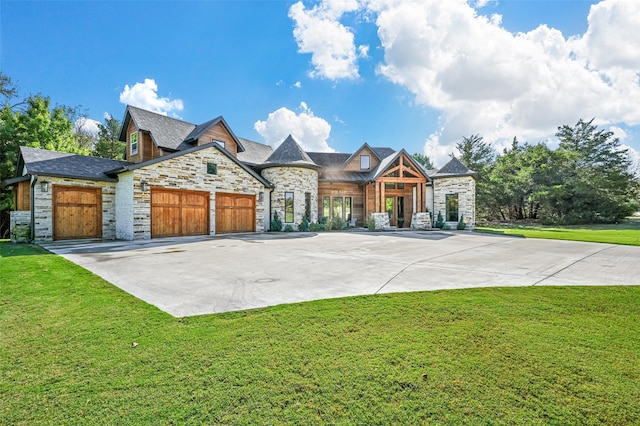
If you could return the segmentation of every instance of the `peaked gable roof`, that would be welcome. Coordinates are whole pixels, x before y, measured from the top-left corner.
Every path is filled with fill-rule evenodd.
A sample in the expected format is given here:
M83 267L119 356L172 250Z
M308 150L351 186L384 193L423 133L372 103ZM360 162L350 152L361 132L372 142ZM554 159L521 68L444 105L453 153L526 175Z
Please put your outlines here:
M371 172L369 179L372 181L384 175L386 172L395 162L400 156L404 155L404 157L408 159L414 167L415 170L425 177L427 181L431 181L431 179L428 175L423 167L412 156L408 154L406 150L402 149L399 151L395 152L387 157L383 158L379 165Z
M123 161L88 156L77 154L60 152L22 146L20 149L20 155L16 172L21 174L23 166L26 170L26 173L31 175L38 174L50 176L65 177L91 180L110 181L116 181L113 177L107 175L106 172L115 168L132 164L127 162Z
M219 124L223 125L228 133L237 144L237 151L240 152L246 151L240 140L233 132L230 127L222 116L220 116L201 124L196 126L185 138L183 143L179 147L179 149L184 149L188 148L190 143L197 141L200 137L210 129L214 127Z
M267 187L273 188L273 184L244 164L215 142L207 144L193 147L149 160L138 163L127 163L119 167L106 171L105 173L110 176L116 176L119 174L159 163L184 155L195 152L200 150L213 148L216 149L249 174Z
M156 145L161 148L169 150L178 150L180 145L185 139L196 127L195 125L187 122L169 117L129 105L127 106L122 124L119 140L126 141L126 134L130 120L133 120L137 128L143 131L149 132Z
M448 162L434 174L431 176L434 178L456 176L471 176L476 177L478 173L469 169L459 160L455 157L452 157L450 161Z
M362 146L355 151L352 155L347 158L344 163L345 165L352 161L358 154L365 149L367 149L380 161L387 156L388 156L388 154L382 157L381 157L377 151L373 149L365 142Z
M286 165L319 168L319 167L300 146L290 134L271 155L267 159L264 163L259 166L260 168L264 168L276 166L282 166Z
M247 164L254 165L261 164L265 162L273 152L273 148L269 145L264 144L256 142L243 138L239 138L243 145L245 149L243 152L238 152L237 158L241 161Z

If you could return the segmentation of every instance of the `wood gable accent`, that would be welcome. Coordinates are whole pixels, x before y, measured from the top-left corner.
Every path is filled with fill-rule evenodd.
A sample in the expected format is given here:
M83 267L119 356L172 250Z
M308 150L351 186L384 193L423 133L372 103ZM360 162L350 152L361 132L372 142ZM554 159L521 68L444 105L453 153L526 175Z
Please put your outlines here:
M217 141L224 142L225 146L225 149L235 157L237 157L237 150L238 148L237 143L231 133L221 121L215 125L202 134L199 138L197 142L197 146L205 145L210 143L213 141Z
M427 179L403 150L397 158L375 179L373 191L367 190L368 206L372 207L374 212L383 212L388 210L388 198L399 200L401 196L405 204L410 199L413 205L414 191L416 212L426 212L426 200L425 198L426 192ZM407 221L406 212L405 214L403 221ZM409 210L405 205L404 212ZM369 200L371 196L373 196L373 200Z
M16 187L16 203L15 203L17 211L30 211L31 192L30 181L26 180L18 183Z
M127 128L126 139L127 144L126 147L126 159L131 162L138 163L156 158L162 156L163 154L162 150L156 146L150 134L147 132L139 130L132 119L131 119ZM134 133L137 135L138 143L137 153L132 154L131 145L131 139Z
M343 171L356 171L356 172L375 169L380 163L380 161L375 153L371 149L367 144L365 144L353 154L351 158L343 167ZM360 155L369 155L370 159L370 169L360 169Z

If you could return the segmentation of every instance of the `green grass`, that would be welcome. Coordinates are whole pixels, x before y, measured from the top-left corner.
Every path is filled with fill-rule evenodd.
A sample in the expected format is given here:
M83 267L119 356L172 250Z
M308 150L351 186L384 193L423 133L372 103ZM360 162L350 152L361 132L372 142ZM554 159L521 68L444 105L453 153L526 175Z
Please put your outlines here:
M317 424L640 424L640 287L502 288L381 295L330 300L233 313L176 319L125 293L96 276L35 246L1 243L0 248L0 424Z
M640 218L632 217L619 224L604 225L588 225L566 226L561 227L547 226L503 225L505 226L477 226L476 231L480 232L518 236L528 238L554 239L617 244L640 246Z

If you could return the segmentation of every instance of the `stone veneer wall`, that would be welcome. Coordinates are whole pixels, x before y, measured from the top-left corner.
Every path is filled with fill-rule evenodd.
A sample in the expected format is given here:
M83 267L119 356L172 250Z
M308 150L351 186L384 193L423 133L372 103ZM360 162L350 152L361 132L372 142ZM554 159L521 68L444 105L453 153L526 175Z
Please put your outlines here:
M134 170L131 179L133 191L133 239L151 239L151 210L150 189L142 193L140 184L142 180L147 180L149 188L154 187L171 189L205 191L210 192L210 235L215 234L215 192L243 194L251 194L256 196L256 231L260 232L264 230L264 202L260 201L259 193L264 192L264 197L268 196L268 189L260 182L221 152L214 146L182 155ZM217 163L217 175L207 174L207 163Z
M451 177L434 179L434 222L440 210L442 216L446 218L446 194L458 194L458 209L459 215L463 215L468 229L473 230L475 226L475 202L476 198L475 185L475 179L470 176L462 176L458 177ZM454 230L456 222L448 222Z
M295 231L305 212L305 193L311 193L311 215L310 222L317 222L318 218L318 173L315 169L290 166L266 168L261 172L262 176L274 184L275 188L271 195L271 217L273 217L273 212L277 211L284 225L291 224ZM294 192L294 223L285 223L285 192Z
M31 211L10 211L10 229L11 241L14 243L24 243L29 241L31 236Z
M84 187L101 188L102 192L102 239L115 239L116 235L115 198L115 182L96 181L54 177L40 175L34 188L35 200L35 242L45 242L52 241L53 237L53 202L52 198L53 192L53 185L80 186ZM46 193L41 191L41 181L49 181L49 188Z

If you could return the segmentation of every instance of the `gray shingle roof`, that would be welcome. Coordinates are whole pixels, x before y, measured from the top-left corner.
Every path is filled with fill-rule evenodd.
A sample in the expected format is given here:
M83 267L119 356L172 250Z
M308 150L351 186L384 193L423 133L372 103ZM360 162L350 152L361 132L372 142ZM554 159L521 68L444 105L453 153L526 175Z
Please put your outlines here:
M304 166L309 166L319 168L319 167L300 146L290 134L285 140L269 157L261 166L262 168L279 165Z
M197 127L193 124L135 107L128 105L127 109L136 126L140 129L151 133L152 138L158 147L173 150L184 149L185 147L179 147L183 142ZM120 140L126 140L126 130L128 126L128 120L126 112L120 136Z
M351 154L340 153L322 152L307 152L310 158L317 164L323 167L328 168L339 168L343 166L347 159L351 157Z
M253 165L261 164L265 162L273 152L273 148L271 146L248 140L247 139L239 138L246 151L242 152L238 152L237 158L241 161L248 164Z
M434 174L431 176L435 178L448 176L461 175L476 176L477 173L469 169L461 162L457 158L453 157L452 159L441 168Z
M65 153L21 146L20 150L22 159L28 174L39 174L43 175L67 177L95 180L114 181L115 179L105 174L105 172L113 169L131 164L127 162L96 157L83 156L78 154Z
M390 156L391 155L393 155L396 151L390 148L386 147L378 147L376 148L370 148L381 160Z

